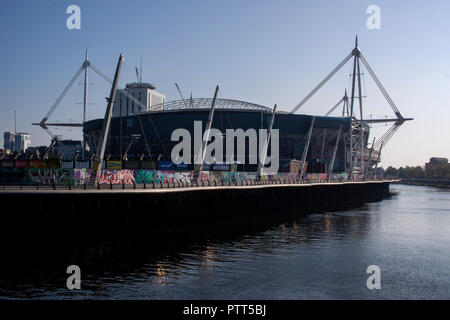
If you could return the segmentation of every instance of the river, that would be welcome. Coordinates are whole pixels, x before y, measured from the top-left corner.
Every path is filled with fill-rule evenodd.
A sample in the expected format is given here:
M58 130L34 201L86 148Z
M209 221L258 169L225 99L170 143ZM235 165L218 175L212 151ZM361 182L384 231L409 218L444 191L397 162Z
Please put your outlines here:
M188 230L164 232L157 234L119 235L115 237L84 240L67 245L63 243L51 248L43 244L33 246L33 252L15 253L21 258L9 257L1 262L0 299L244 299L450 299L450 191L431 187L391 185L392 197L351 210L303 215L291 215L287 218L269 220L256 217L223 221ZM69 290L66 286L66 268L70 265L78 265L81 271L81 290ZM380 289L368 289L366 283L369 276L366 269L372 265L379 266Z

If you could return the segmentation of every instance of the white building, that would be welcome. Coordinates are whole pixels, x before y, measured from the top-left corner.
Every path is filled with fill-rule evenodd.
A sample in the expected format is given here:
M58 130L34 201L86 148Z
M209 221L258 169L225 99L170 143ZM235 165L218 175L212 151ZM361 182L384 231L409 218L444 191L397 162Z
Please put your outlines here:
M166 99L165 95L155 91L155 86L148 83L128 83L125 89L121 89L117 90L115 100L113 107L113 117L128 116L137 113L157 110L163 108ZM124 91L131 95L142 104L138 104L127 96Z
M31 143L31 138L30 134L26 133L16 133L15 136L15 151L19 153L24 152L30 147Z

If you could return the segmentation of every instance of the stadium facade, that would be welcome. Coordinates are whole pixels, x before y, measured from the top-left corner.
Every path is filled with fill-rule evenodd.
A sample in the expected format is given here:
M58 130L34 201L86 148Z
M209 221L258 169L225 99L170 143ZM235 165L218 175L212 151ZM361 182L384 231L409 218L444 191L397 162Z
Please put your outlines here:
M119 91L113 109L113 116L106 146L106 155L111 159L136 159L143 158L155 161L171 161L171 150L179 141L170 141L173 131L180 128L188 130L194 136L194 121L201 121L204 129L207 121L212 102L212 98L199 98L164 102L157 105L152 105L148 93L137 96L145 85L136 86L128 85L124 90L140 101L138 108L136 100L126 98ZM277 112L274 120L273 129L279 129L279 159L280 171L289 172L291 163L302 159L305 147L308 147L305 164L306 172L313 173L326 173L332 160L338 135L339 140L333 168L333 172L347 172L351 170L351 166L349 154L349 138L352 128L352 121L350 117L329 117ZM245 131L249 129L268 129L272 115L272 109L264 106L242 101L227 99L217 99L212 127L224 132L228 129L241 129ZM95 152L100 137L103 119L96 119L85 123L85 132L90 150ZM245 157L245 162L241 163L234 159L239 171L257 171L257 165L250 165L248 159L249 146L246 140ZM165 100L164 96L154 91L154 85L148 85L148 89ZM370 128L366 127L364 133L366 146ZM312 133L309 140L309 132L312 124ZM195 150L191 150L193 156Z

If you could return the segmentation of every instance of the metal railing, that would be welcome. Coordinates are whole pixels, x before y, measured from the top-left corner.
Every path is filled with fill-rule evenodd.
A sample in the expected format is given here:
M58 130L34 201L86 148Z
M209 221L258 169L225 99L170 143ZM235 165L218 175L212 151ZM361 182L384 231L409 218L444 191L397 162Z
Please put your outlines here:
M85 183L81 184L71 183L49 183L31 182L25 183L25 181L19 182L17 178L7 184L7 179L3 178L0 181L0 190L106 190L158 189L192 188L207 187L234 187L278 185L322 184L360 182L382 181L385 179L378 179L374 178L366 179L330 179L326 180L320 179L291 179L287 178L273 179L211 179L183 179L185 180L174 179L168 182L131 183L127 183L123 180L118 183L117 181L108 183Z

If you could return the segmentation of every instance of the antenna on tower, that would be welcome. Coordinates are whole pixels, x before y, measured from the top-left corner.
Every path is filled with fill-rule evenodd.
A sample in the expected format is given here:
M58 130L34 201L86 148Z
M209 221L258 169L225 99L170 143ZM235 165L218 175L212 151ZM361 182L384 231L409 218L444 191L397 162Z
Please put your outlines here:
M142 57L140 57L140 75L139 82L142 83Z
M186 101L183 96L181 91L177 83L175 83L175 85L180 95L182 100L183 100L183 102L187 108L187 104Z
M139 71L137 67L138 66L135 66L136 76L136 77L137 80L135 81L139 82Z
M17 133L16 128L16 110L14 110L14 134L16 134Z
M137 66L135 66L136 75L138 84L139 83L142 83L142 57L140 57L140 66L139 70Z

